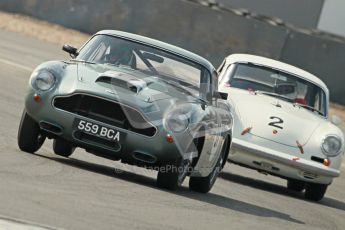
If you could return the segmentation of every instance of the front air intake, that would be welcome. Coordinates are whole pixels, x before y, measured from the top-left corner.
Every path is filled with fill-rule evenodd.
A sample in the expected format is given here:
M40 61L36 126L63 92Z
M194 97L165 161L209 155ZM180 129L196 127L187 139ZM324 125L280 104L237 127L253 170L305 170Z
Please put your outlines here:
M310 172L303 171L302 174L302 175L304 178L312 180L318 178L318 175L315 174Z
M157 160L158 159L154 156L149 154L138 152L134 152L132 156L137 160L144 162L144 163L148 163L152 164L156 162Z
M66 97L55 97L53 104L55 108L87 118L102 122L110 125L128 130L137 133L147 136L154 136L156 132L156 128L152 124L146 120L142 114L137 110L126 105L123 105L117 102L106 99L88 95L84 94L76 94Z

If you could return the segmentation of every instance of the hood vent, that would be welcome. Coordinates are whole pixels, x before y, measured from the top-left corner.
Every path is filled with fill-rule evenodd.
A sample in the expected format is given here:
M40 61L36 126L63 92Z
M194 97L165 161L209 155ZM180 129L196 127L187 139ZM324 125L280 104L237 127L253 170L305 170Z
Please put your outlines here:
M99 77L96 81L96 83L101 83L108 84L112 86L119 87L126 89L128 89L133 92L135 93L139 93L143 88L143 85L141 81L136 79L128 81L121 79L114 78L110 77L102 76L103 77Z

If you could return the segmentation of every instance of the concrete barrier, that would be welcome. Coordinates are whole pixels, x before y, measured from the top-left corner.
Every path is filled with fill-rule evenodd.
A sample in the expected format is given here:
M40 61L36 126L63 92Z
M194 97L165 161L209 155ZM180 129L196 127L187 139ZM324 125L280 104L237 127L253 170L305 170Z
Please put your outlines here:
M331 91L331 99L336 102L345 104L345 87L341 87L338 83L342 81L345 70L344 62L345 58L345 44L294 31L289 28L281 26L274 26L264 21L237 15L229 10L209 7L195 2L179 0L103 0L99 1L89 0L0 0L0 10L24 14L86 32L93 33L102 29L114 29L128 31L158 39L188 49L209 59L215 66L219 65L224 57L232 53L250 53L282 60L308 70L317 75L327 83ZM327 50L321 47L332 47Z

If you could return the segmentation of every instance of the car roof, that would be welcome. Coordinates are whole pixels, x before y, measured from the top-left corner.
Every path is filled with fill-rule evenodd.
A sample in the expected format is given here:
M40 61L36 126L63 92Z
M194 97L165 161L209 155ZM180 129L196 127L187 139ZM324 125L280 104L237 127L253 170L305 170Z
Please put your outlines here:
M130 40L144 44L159 48L160 49L170 52L182 57L186 58L203 66L209 70L211 72L215 70L214 66L207 60L204 58L196 54L176 46L157 40L143 36L126 32L114 30L102 30L97 33L97 34L101 34L113 36Z
M246 54L234 54L225 58L226 62L226 63L247 62L251 63L275 68L276 69L296 75L300 77L317 85L323 89L328 96L329 93L328 88L324 82L314 75L308 72L294 66L282 62L267 58L259 56Z

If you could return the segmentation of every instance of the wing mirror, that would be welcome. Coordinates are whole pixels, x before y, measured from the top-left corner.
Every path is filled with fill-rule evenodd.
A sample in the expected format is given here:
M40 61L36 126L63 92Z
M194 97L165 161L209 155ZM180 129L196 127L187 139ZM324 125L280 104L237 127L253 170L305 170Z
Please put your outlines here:
M63 44L62 50L70 54L71 57L74 58L78 55L77 48L76 48L70 45L66 44L64 46Z
M332 115L331 117L331 121L333 124L337 126L341 124L342 122L342 121L340 117L336 115Z
M213 97L217 99L227 100L228 96L228 93L221 92L215 91Z

